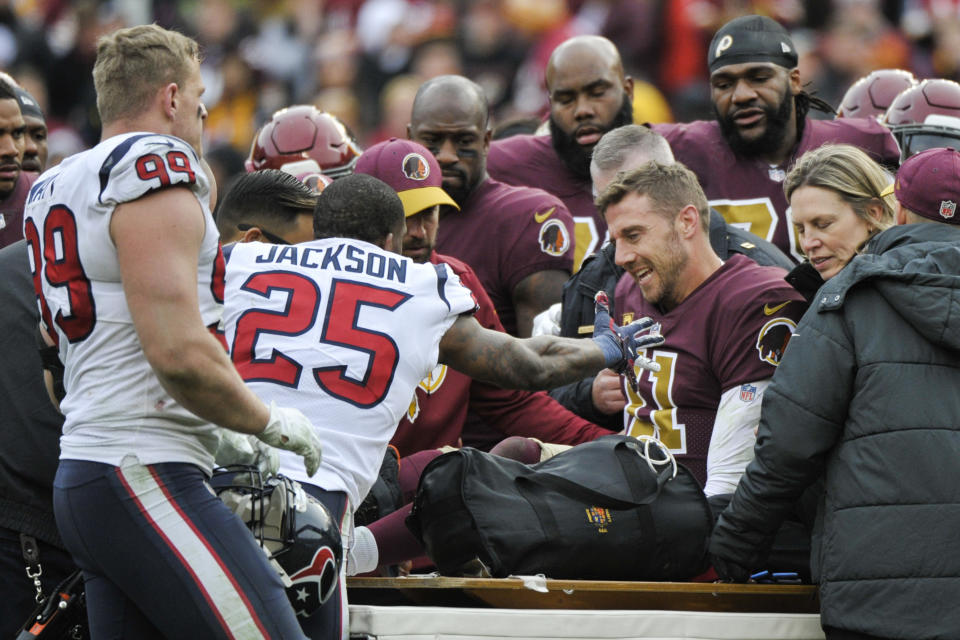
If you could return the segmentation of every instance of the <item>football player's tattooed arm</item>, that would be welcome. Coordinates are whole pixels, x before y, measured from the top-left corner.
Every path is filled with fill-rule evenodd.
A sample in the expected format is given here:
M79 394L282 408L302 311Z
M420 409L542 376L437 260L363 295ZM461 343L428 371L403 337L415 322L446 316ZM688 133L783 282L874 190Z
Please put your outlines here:
M205 229L204 217L197 199L187 188L173 186L117 206L110 223L110 232L116 246L126 300L145 355L166 390L189 411L210 422L239 432L260 433L268 421L271 410L247 388L221 345L205 326L199 311L197 258Z
M605 366L605 358L600 348L591 340L546 336L518 339L507 334L483 329L473 316L463 315L457 319L440 341L440 361L474 378L506 388L535 390L552 388L591 375Z
M512 300L516 315L517 336L523 338L531 337L532 333L534 318L553 304L561 301L563 286L570 276L568 272L561 270L543 270L529 275L516 284L512 293Z
M707 480L704 491L707 496L729 493L733 493L747 465L752 460L757 429L760 419L763 393L770 383L770 379L735 386L722 392L711 435L707 458ZM741 391L745 389L750 392L746 395Z

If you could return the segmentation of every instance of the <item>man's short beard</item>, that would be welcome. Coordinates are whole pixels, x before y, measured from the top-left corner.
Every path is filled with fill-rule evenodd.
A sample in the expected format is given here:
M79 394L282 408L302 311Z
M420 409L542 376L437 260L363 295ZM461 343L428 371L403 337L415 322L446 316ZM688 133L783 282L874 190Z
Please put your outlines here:
M777 108L766 106L762 107L765 114L766 126L762 135L758 138L751 140L744 139L732 118L721 116L714 105L714 112L720 128L722 135L731 149L736 155L750 158L776 152L783 143L793 112L793 97L787 87Z
M592 154L592 146L589 150L578 143L573 135L565 133L551 115L550 120L550 127L552 144L556 152L565 166L580 180L591 181L590 166ZM633 123L633 112L632 103L629 96L624 92L621 106L610 124L604 128L604 132Z

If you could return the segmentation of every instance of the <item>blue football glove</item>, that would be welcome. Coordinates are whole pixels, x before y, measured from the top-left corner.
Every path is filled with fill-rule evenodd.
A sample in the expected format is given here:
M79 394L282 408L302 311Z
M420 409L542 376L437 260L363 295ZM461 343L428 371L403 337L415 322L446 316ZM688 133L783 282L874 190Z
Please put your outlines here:
M659 372L660 366L648 358L638 355L639 351L663 344L664 338L659 334L654 321L647 317L641 318L624 327L620 327L614 323L610 316L608 299L605 292L599 290L595 297L595 317L593 339L603 352L606 360L606 366L612 370L625 375L632 387L636 389L637 384L634 367L638 365L643 369Z

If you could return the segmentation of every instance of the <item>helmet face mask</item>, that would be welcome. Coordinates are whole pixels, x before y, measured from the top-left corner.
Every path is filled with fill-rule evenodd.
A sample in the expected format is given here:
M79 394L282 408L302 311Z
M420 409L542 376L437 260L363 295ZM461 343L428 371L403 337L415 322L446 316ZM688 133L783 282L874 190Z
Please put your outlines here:
M312 105L296 105L276 111L270 119L255 135L245 167L248 172L264 169L275 169L287 171L292 174L303 173L303 161L312 161L320 172L333 179L351 174L362 151L346 126L333 115L319 110Z
M890 105L882 121L894 134L901 149L901 162L920 151L930 148L941 147L960 148L960 84L946 79L931 79L923 81L899 94Z
M942 147L952 148L960 151L960 128L928 126L910 126L904 127L895 134L901 149L901 162L922 151L933 148Z
M211 483L218 496L242 519L281 575L289 599L298 616L307 617L316 612L337 590L343 553L340 532L336 522L323 504L305 492L300 484L281 475L264 480L256 467L232 466L215 470Z

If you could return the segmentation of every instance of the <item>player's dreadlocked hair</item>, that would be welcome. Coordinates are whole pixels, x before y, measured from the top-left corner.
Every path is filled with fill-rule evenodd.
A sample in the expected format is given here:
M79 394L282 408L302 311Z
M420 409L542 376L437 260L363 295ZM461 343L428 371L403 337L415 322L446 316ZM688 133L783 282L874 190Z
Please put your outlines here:
M390 233L396 233L401 229L404 218L404 208L394 189L378 179L366 174L353 174L336 180L319 195L314 213L314 236L319 239L334 237L350 238L378 244Z
M796 139L800 141L804 132L806 117L812 107L813 109L836 116L836 110L828 103L822 99L815 96L805 90L802 90L794 96L797 128Z

